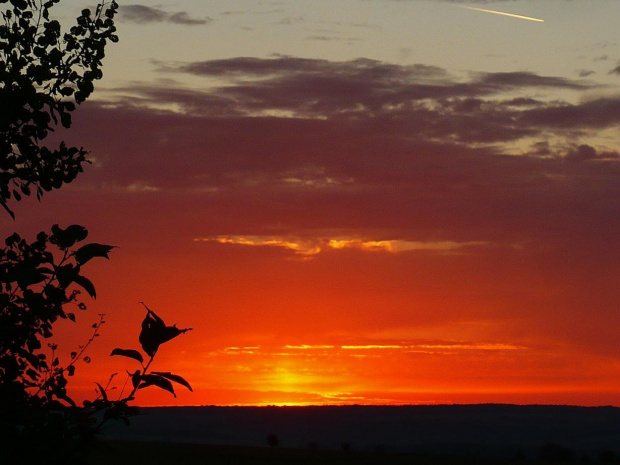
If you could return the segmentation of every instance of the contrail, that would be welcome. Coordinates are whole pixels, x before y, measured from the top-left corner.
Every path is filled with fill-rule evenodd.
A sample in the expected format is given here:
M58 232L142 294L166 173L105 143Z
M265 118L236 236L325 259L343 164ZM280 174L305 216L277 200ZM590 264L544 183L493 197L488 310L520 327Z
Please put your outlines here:
M505 16L538 22L544 22L544 20L542 19L519 15L503 12L498 11L479 8L459 5L463 8L488 13Z

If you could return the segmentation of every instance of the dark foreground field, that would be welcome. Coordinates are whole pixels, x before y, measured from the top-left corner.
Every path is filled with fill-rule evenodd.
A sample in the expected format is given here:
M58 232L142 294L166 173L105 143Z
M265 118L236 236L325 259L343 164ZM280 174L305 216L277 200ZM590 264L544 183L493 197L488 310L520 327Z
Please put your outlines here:
M104 436L107 441L140 441L154 444L150 446L117 443L117 447L138 447L154 456L158 459L170 451L173 457L186 451L204 450L203 458L194 463L373 463L472 463L465 461L436 461L438 456L494 459L503 461L516 459L598 463L614 461L620 458L620 409L612 407L591 408L564 406L469 405L454 406L399 406L287 407L193 407L145 408L142 415L132 419L130 427L120 424L107 424ZM269 449L267 437L276 436L280 447ZM211 462L204 462L210 456L221 458ZM107 464L121 464L116 459ZM419 457L432 457L431 462Z
M157 443L117 441L99 444L96 451L90 453L88 464L93 465L134 465L138 464L157 465L177 464L182 465L325 465L450 465L511 465L532 464L532 462L506 459L492 459L476 457L463 457L443 455L391 454L376 452L335 451L329 450L295 449L240 446L223 446L175 443Z

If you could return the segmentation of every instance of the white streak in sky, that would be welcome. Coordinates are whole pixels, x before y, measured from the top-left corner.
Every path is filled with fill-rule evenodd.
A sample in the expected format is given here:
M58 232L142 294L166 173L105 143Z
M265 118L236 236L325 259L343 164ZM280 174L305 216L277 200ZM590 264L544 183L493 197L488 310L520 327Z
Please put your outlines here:
M506 16L514 18L521 19L538 22L544 22L544 20L542 19L519 15L503 12L498 11L479 8L459 5L460 6L467 9L472 10L488 13L499 15Z

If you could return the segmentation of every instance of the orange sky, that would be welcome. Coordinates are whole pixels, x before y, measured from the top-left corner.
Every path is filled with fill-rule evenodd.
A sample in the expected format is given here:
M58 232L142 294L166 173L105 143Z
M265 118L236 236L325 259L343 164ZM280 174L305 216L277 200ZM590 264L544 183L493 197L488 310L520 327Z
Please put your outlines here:
M138 405L169 405L478 403L491 402L620 406L620 347L617 342L620 298L620 124L616 32L604 19L618 16L590 5L585 17L579 2L489 2L484 7L545 19L545 24L457 8L449 2L345 1L358 6L352 21L339 20L324 1L312 11L298 2L283 2L280 11L231 11L224 3L183 2L185 16L153 4L129 8L120 21L121 43L104 66L106 77L92 98L75 113L73 127L54 136L90 150L92 162L75 182L37 201L29 199L14 207L18 219L0 218L3 232L18 231L29 238L52 225L84 224L90 231L89 241L116 245L109 261L92 262L85 273L97 286L98 298L77 321L59 325L60 354L66 356L86 339L98 313L105 313L107 322L89 352L92 363L80 363L71 387L77 398L87 397L115 371L114 387L121 388L126 370L135 370L132 360L108 356L114 347L137 348L144 301L168 323L195 329L162 346L153 369L182 374L195 389L192 394L179 385L177 399L152 387L140 393ZM427 28L440 17L453 27ZM417 8L429 15L425 21L410 13ZM168 32L164 45L158 28ZM565 49L554 42L561 34ZM288 48L302 43L293 55Z

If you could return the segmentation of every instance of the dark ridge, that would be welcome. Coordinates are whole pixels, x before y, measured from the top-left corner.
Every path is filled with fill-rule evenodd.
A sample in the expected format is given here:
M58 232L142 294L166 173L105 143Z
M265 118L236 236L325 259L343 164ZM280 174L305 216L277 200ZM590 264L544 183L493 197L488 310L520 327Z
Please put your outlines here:
M130 427L115 423L106 429L105 438L112 439L267 447L267 436L277 435L280 448L314 448L324 450L349 450L388 453L445 454L488 457L519 458L569 459L597 461L604 454L617 456L620 451L620 407L592 407L482 404L478 405L386 406L250 407L171 407L143 408L141 416L133 418Z

